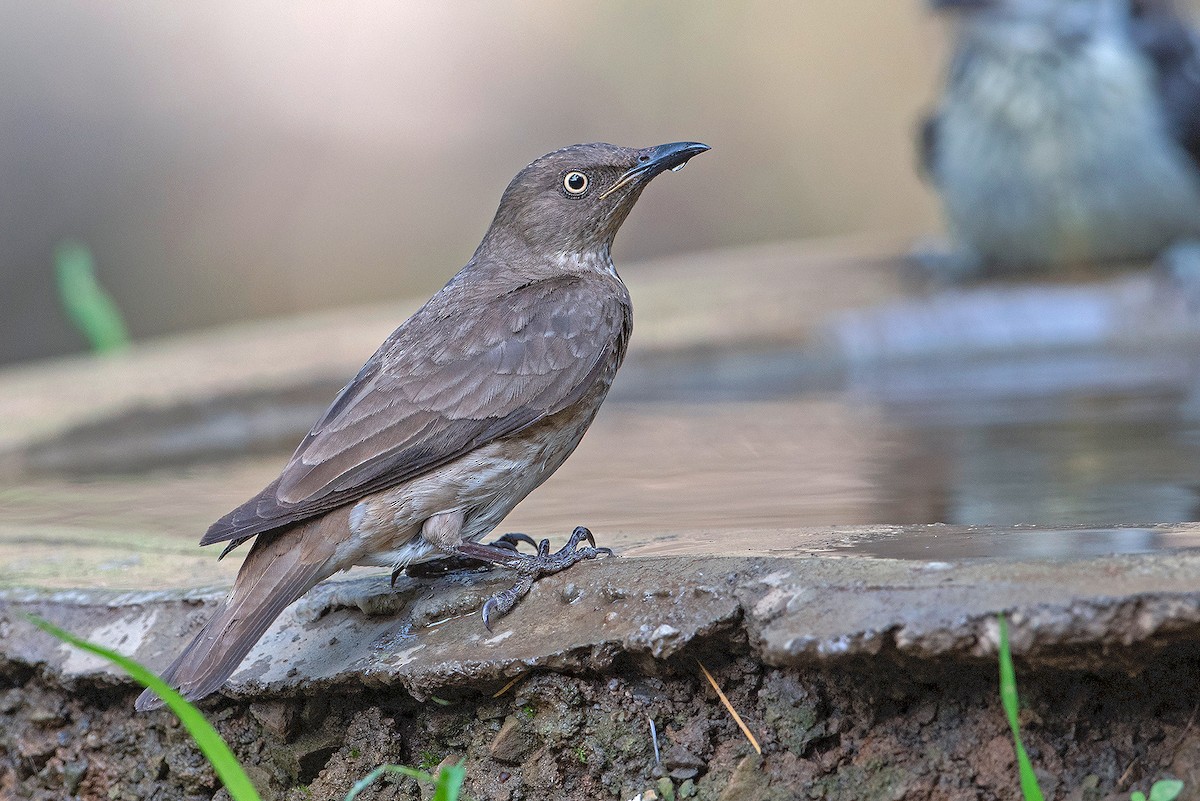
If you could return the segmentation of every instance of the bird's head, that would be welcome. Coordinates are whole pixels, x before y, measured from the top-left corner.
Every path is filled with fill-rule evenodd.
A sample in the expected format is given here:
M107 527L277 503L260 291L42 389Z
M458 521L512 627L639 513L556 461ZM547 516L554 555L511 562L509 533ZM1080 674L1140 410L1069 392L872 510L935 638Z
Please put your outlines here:
M520 171L509 184L503 195L488 238L517 239L542 253L583 253L604 250L610 247L617 231L647 184L661 172L680 168L692 157L711 148L696 142L677 142L641 149L626 148L603 143L573 145L542 156Z

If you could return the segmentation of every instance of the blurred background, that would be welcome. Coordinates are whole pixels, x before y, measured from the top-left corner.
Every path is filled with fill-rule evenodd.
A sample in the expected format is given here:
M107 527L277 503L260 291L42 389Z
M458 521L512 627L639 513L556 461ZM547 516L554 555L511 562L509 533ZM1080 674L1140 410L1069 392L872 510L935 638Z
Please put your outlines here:
M569 143L600 140L639 146L689 139L713 146L682 173L657 179L618 236L615 257L638 308L637 332L612 396L574 457L506 520L504 529L554 537L583 522L624 553L771 552L804 547L806 533L850 524L905 543L918 525L1039 526L1024 542L1037 555L1170 548L1160 524L1200 519L1200 249L1177 265L1082 274L1074 260L1032 280L913 284L912 243L947 230L939 200L918 172L918 121L937 104L961 16L932 14L927 3L854 0L717 4L688 2L410 3L387 0L127 4L57 0L0 5L0 522L0 585L151 587L228 579L238 564L194 547L207 525L274 478L291 448L382 338L472 255L507 181L532 158ZM1107 132L1071 126L1041 166L1051 174ZM1021 9L1117 7L1108 0L1002 0ZM1005 186L1008 163L980 182L969 157L958 187ZM1085 40L1068 15L1054 25L1066 53ZM966 220L1003 221L1003 204L976 203ZM1107 187L1061 182L1069 194L1104 198ZM126 338L135 346L104 358L86 352ZM1087 536L1053 537L1046 527L1099 527ZM1013 554L1010 537L978 553ZM930 556L928 538L906 555Z
M936 202L916 176L913 146L917 115L934 102L947 45L944 27L917 2L858 0L718 4L682 2L420 3L367 0L349 6L315 1L134 4L57 0L3 5L0 42L0 363L80 351L87 345L61 310L52 267L56 245L67 239L90 247L100 280L124 314L134 339L262 316L428 294L470 258L510 177L533 158L568 143L599 140L635 146L692 138L712 144L702 182L661 181L622 231L615 254L619 262L746 243L880 231L911 236L938 229Z

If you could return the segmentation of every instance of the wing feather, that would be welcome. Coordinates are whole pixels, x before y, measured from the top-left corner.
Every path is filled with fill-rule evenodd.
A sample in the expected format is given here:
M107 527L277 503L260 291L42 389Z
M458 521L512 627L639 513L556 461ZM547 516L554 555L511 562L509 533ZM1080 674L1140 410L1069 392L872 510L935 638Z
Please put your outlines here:
M297 449L276 481L211 526L200 544L230 540L234 546L259 533L288 526L428 472L494 439L511 435L580 400L614 358L622 357L630 326L628 297L621 284L600 278L563 276L528 284L486 301L460 302L437 296L395 331L339 395ZM443 293L462 288L453 282Z

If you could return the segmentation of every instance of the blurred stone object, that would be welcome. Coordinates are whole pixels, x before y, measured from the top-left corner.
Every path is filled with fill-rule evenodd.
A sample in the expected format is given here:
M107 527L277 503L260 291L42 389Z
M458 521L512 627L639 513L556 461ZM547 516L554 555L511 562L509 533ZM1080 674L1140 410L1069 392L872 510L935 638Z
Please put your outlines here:
M871 308L845 311L832 315L814 341L843 364L871 365L980 359L1083 351L1099 353L1177 349L1192 353L1200 339L1200 305L1182 281L1156 271L1115 277L1109 281L1067 285L993 285L944 291L930 297L900 300Z
M934 9L958 11L957 42L941 98L932 114L923 122L919 143L921 166L941 194L951 240L949 250L927 250L915 256L932 278L947 281L980 276L1046 273L1093 263L1126 263L1153 259L1166 249L1200 235L1200 48L1195 34L1167 2L1114 0L931 0Z
M872 309L849 311L836 316L829 330L838 352L850 363L879 363L948 358L966 358L1074 347L1101 347L1112 342L1127 292L1112 292L1092 287L1019 287L948 290L926 299L905 300Z

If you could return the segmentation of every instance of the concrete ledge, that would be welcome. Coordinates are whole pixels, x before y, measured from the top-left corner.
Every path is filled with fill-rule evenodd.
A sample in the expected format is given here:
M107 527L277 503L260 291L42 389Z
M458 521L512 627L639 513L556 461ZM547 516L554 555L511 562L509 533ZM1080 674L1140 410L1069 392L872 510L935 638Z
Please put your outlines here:
M830 532L825 554L802 556L620 558L587 563L545 580L490 634L479 624L478 605L506 581L497 573L402 582L394 592L381 575L324 583L284 615L221 694L203 703L268 799L339 798L376 764L468 760L468 793L477 800L631 798L652 789L700 799L785 799L811 794L836 799L962 799L1008 797L1016 790L1011 744L995 687L996 612L1008 613L1027 718L1022 723L1049 798L1084 785L1097 791L1079 798L1117 799L1159 777L1178 776L1196 788L1200 736L1190 723L1195 700L1178 690L1200 679L1200 553L1169 549L1196 536L1196 526L1152 528L1162 550L1072 559L1018 559L974 556L946 561L861 555L900 540L937 537L951 554L980 532L932 527ZM134 593L7 590L0 594L0 797L210 799L220 785L167 712L133 715L135 688L105 666L35 631L20 615L30 611L161 668L203 620L221 591ZM709 667L764 746L755 755L698 674L696 659ZM1043 535L1087 549L1097 531L989 532L1015 546ZM371 798L416 798L411 789L383 784ZM650 739L647 718L658 721L659 756Z
M385 575L326 582L288 610L249 656L228 687L234 698L297 694L329 687L342 691L399 685L419 699L441 691L498 683L538 668L585 675L609 670L619 658L663 660L706 638L745 639L764 664L786 667L872 656L887 651L918 659L995 659L995 615L1003 611L1013 620L1013 651L1029 664L1088 670L1111 667L1119 657L1142 662L1147 652L1200 634L1200 552L1187 550L1068 559L973 558L950 562L839 555L879 540L863 531L826 555L796 558L740 557L621 558L587 563L538 583L528 597L489 634L476 615L482 601L509 581L501 572L405 581L391 591ZM82 656L33 630L19 613L35 612L95 641L112 645L153 667L164 668L204 619L221 592L114 593L11 590L0 593L1 654L9 661L38 666L74 678L110 672L100 661ZM1193 527L1162 528L1184 538L1195 535ZM948 542L970 534L952 529L940 534ZM1009 536L1034 540L1040 532L1024 529ZM1065 532L1084 541L1092 531Z

